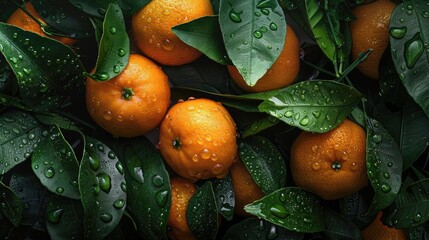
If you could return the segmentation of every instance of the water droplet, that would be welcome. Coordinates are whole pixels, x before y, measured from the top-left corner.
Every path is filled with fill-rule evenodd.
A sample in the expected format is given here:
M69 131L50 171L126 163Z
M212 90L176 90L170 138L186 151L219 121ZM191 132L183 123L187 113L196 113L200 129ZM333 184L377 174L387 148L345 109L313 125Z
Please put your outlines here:
M100 73L97 73L95 77L100 80L108 80L110 76L108 73L104 72Z
M229 13L229 17L233 22L238 23L242 22L241 16L240 16L243 12L244 11L240 11L238 12L233 9L231 9Z
M423 53L424 51L424 47L421 38L420 33L416 33L413 37L413 38L406 42L404 46L404 56L406 64L409 69L412 69L415 65Z
M103 118L106 120L111 120L112 119L112 115L111 111L107 111L103 112Z
M111 179L109 175L105 173L100 173L98 174L97 175L98 183L100 187L101 190L107 193L109 193L111 188Z
M271 22L269 26L269 27L272 31L276 31L278 29L276 24L273 22Z
M319 111L313 111L312 114L315 118L319 118L321 114L321 112Z
M127 186L125 182L122 182L121 185L120 185L123 192L127 192Z
M417 213L413 218L414 221L416 222L420 222L422 219L422 215L419 213Z
M306 115L304 118L300 120L299 124L302 126L304 126L308 125L308 124L310 120Z
M424 11L422 14L423 17L425 18L429 18L429 12L428 11Z
M211 155L211 153L208 149L204 149L200 154L201 158L206 160L209 159L210 159Z
M117 52L117 55L120 57L124 57L126 55L126 51L124 49L120 48L119 48Z
M60 194L62 194L64 192L64 188L62 187L58 187L57 189L56 187L56 192Z
M312 167L313 170L319 170L321 167L320 163L316 162L314 163L313 163L311 167Z
M45 177L50 178L51 178L55 175L55 171L52 167L48 167L50 168L46 169L44 173Z
M173 42L170 42L172 41L168 39L164 39L161 44L162 48L167 51L171 51L174 47L175 46Z
M271 226L267 234L267 239L270 240L276 239L278 236L277 227L275 225L271 225Z
M383 137L382 136L378 134L374 134L372 137L372 141L375 143L380 143L383 139Z
M260 9L267 8L273 9L275 8L277 4L276 1L270 0L262 0L257 3L256 8Z
M267 15L269 15L270 12L269 9L263 8L265 9L262 9L260 10L262 14Z
M277 217L281 218L285 218L291 214L289 213L288 213L284 206L280 205L275 205L270 208L270 210L271 214Z
M262 38L263 34L260 30L257 30L253 32L253 36L258 39Z
M293 116L293 112L291 111L286 111L284 115L284 117L289 118Z
M121 70L120 66L116 65L114 65L113 68L113 72L115 73L119 73Z
M160 191L155 194L155 200L159 207L164 207L166 205L168 198L168 191Z
M115 34L117 30L115 27L110 27L109 30L111 34Z
M97 158L89 157L88 160L89 160L89 164L90 168L94 171L97 171L99 169L100 165L100 160Z
M356 162L352 162L350 166L350 170L355 171L358 169L358 164Z
M154 186L159 187L163 186L164 184L164 179L159 175L154 175L152 178L152 182Z
M124 169L122 163L118 161L115 165L118 172L122 175L124 174Z
M260 29L261 32L263 33L267 32L267 27L263 26L261 26Z
M384 173L383 174L383 175L385 179L389 179L390 178L390 174L386 172Z
M384 182L381 186L381 191L385 193L387 193L391 191L391 186L385 183Z
M124 207L125 205L125 201L123 199L120 199L116 200L113 204L113 205L116 209L120 209Z
M392 37L396 39L402 39L405 35L407 31L407 28L405 27L393 27L389 29L389 32Z
M62 214L63 214L64 210L65 209L58 209L53 211L52 211L47 214L47 221L53 224L56 224L60 222Z
M216 175L222 173L224 169L222 168L224 168L223 165L218 163L219 164L215 164L212 168L212 173Z
M141 183L144 183L144 177L143 172L141 167L135 167L133 170L133 171L132 175L134 179Z
M112 221L113 220L113 216L109 213L104 213L100 215L99 219L105 223L108 223Z
M39 85L39 91L43 93L47 91L48 90L48 86L46 84L42 83Z

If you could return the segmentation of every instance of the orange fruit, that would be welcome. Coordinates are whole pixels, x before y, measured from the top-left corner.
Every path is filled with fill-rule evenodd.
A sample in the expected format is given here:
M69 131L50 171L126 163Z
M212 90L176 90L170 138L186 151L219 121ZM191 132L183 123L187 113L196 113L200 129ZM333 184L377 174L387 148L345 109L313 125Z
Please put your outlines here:
M196 191L196 187L191 180L176 176L170 179L171 191L171 206L169 214L167 223L169 227L168 236L173 240L191 240L196 239L192 234L189 228L187 221L186 213L188 205L190 198L194 195Z
M30 31L45 37L49 37L57 40L67 45L74 45L78 40L66 37L48 35L42 30L41 26L37 22L21 9L19 8L14 11L8 19L6 23L22 28L23 30ZM40 16L35 9L31 2L27 2L24 6L27 11L35 18L42 22L41 23L46 25L46 23Z
M170 108L160 126L159 147L161 154L168 165L177 173L183 177L193 180L206 179L215 177L222 178L228 174L229 168L236 159L237 155L236 127L233 119L227 110L220 103L209 99L200 98L179 102Z
M265 195L260 188L256 183L250 174L248 170L242 161L238 159L230 168L230 173L234 190L235 198L235 206L234 210L237 215L244 216L252 216L244 210L244 206L257 200L265 196Z
M379 212L374 220L370 224L361 231L362 233L362 239L365 240L406 240L407 238L406 232L402 229L391 228L383 224L381 220L382 212Z
M277 59L271 67L257 82L253 87L249 86L245 81L235 66L231 65L227 65L227 68L232 79L239 87L248 92L262 92L282 88L291 85L295 80L299 72L300 66L300 41L292 28L287 25L287 30L284 46L280 54Z
M168 108L170 101L170 89L167 75L163 72L161 68L148 58L137 54L131 54L127 65L123 71L115 77L107 81L96 81L89 77L86 79L86 99L87 109L90 115L97 124L116 137L133 137L142 135L157 127L162 120Z
M396 5L395 3L389 0L378 0L373 2L356 7L352 10L354 15L357 19L350 24L350 30L352 41L352 59L355 60L358 58L359 54L369 49L373 49L372 53L367 58L367 59L360 63L357 67L362 74L373 79L379 79L379 66L380 60L389 43L389 35L388 31L390 18L393 11Z
M153 0L133 15L131 21L131 29L137 47L146 55L157 62L164 65L182 65L194 61L203 54L198 50L190 46L183 42L172 32L171 28L175 26L205 16L214 15L210 0L183 0L179 1L173 0Z
M350 120L346 119L335 128L325 133L321 133L301 132L292 144L290 165L292 178L297 186L302 187L314 193L327 200L339 199L352 194L358 191L368 184L368 178L366 172L366 134L363 128Z

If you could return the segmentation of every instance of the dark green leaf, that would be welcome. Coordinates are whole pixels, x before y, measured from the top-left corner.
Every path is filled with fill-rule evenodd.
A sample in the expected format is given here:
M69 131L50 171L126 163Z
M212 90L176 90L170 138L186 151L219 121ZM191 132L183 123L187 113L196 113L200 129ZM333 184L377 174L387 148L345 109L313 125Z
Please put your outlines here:
M229 227L222 239L223 240L261 240L270 239L274 240L279 239L296 240L300 240L304 239L304 234L291 231L273 224L261 219L251 218L247 218Z
M403 165L403 161L401 153L393 138L379 122L374 119L370 118L367 121L366 131L367 135L366 146L366 164L368 177L375 193L372 203L368 212L371 215L375 214L379 211L389 206L393 202L397 195L401 186Z
M359 228L353 223L337 212L329 208L324 208L324 213L326 225L326 228L323 234L327 239L332 240L358 240L362 239L361 232Z
M370 224L375 217L372 215L367 215L366 213L370 206L371 202L371 192L364 189L363 190L353 194L340 199L340 211L341 215L358 226L360 229Z
M245 206L245 211L246 211L258 217L266 220L272 223L293 231L300 232L311 233L323 231L325 228L325 222L323 212L323 210L320 199L313 194L303 189L295 187L286 187L278 190L252 203Z
M406 89L416 102L429 117L429 68L427 67L429 63L429 54L426 50L426 46L429 39L429 33L427 30L429 27L429 19L428 14L429 10L429 6L425 0L411 0L403 2L397 6L392 13L389 27L390 37L390 46L393 60L396 69Z
M239 152L240 158L257 184L265 194L269 194L277 190L286 186L286 164L280 152L272 142L264 137L260 136L254 136L245 139L239 143Z
M280 120L279 119L272 116L268 116L261 118L257 119L250 124L250 125L245 127L243 130L241 135L243 138L254 135L266 129L276 125L276 124L280 122Z
M220 179L216 178L212 181L214 193L215 194L216 204L218 211L227 221L231 221L233 218L235 203L235 194L233 189L232 180L230 174L225 177Z
M47 114L36 114L35 117L41 122L46 125L56 125L61 128L64 129L74 131L80 131L79 127L77 126L75 122L68 118L64 116L57 113L51 113Z
M83 239L83 208L81 202L76 200L66 198L56 195L52 195L49 200L46 211L46 226L51 239L57 239L55 240L65 239Z
M408 240L426 240L428 239L429 235L426 235L429 233L422 224L418 226L409 228L407 230Z
M209 180L200 187L190 199L187 207L186 216L189 228L193 234L197 239L202 239L213 240L216 238L218 227L218 214L216 204L215 196L213 191L212 184Z
M125 210L125 204L127 197L125 190L126 186L122 164L119 161L115 153L107 146L98 140L86 136L87 141L83 158L80 165L79 178L79 188L84 211L84 233L85 239L102 239L108 235L118 224Z
M12 1L10 0L0 0L0 22L6 22L10 15L17 9L17 5Z
M319 133L326 132L334 128L341 123L359 102L362 96L357 90L347 85L332 81L321 81L306 81L297 83L283 89L273 96L264 101L259 107L260 111L268 113L290 125L295 126L305 131L317 132Z
M227 53L223 42L221 30L220 29L218 16L205 16L183 24L178 25L173 27L172 30L182 41L195 48L199 50L208 57L213 60L221 64L227 64L230 62L227 56Z
M164 163L158 151L153 146L151 142L144 138L136 140L125 142L121 140L119 153L123 160L126 166L125 176L127 184L128 209L136 225L140 236L152 239L166 239L167 225L168 216L171 204L171 200L169 176L165 168Z
M0 174L2 175L31 156L31 154L37 146L48 134L48 132L45 127L40 124L33 116L23 111L11 110L0 115L0 126L2 130L0 132L0 160Z
M114 3L118 4L124 13L129 16L136 12L142 8L151 1L149 0L93 0L89 1L85 0L69 0L72 4L86 13L93 16L103 18L110 4Z
M15 227L19 225L21 222L22 215L23 205L18 197L12 189L11 189L2 182L0 182L0 209L2 213Z
M293 20L299 27L300 28L298 29L303 31L302 36L306 35L312 38L313 38L313 33L309 25L308 20L305 1L299 0L278 0L279 4L282 8L286 15L290 16Z
M74 51L69 47L57 41L31 32L25 31L20 28L10 25L4 23L0 23L0 50L6 58L15 74L17 78L19 87L19 93L24 103L35 111L44 111L59 108L70 94L70 93L83 86L84 79L82 74L84 70L82 63Z
M107 10L103 24L103 33L100 41L97 62L94 71L87 76L99 81L105 81L113 78L123 71L128 62L130 51L130 43L123 16L121 10L117 4L111 4Z
M225 46L229 57L249 86L254 86L257 82L267 71L277 59L284 46L286 35L286 21L283 11L276 0L263 0L259 1L247 0L232 0L230 1L221 1L219 16L219 20Z
M62 196L74 199L80 199L80 195L78 187L79 164L74 151L68 142L67 142L58 126L53 126L47 138L43 140L35 150L32 156L32 167L34 172L44 186L52 192Z
M13 89L15 81L15 78L13 78L13 73L11 68L10 65L8 65L3 55L0 55L0 93L8 94L6 93L12 94Z

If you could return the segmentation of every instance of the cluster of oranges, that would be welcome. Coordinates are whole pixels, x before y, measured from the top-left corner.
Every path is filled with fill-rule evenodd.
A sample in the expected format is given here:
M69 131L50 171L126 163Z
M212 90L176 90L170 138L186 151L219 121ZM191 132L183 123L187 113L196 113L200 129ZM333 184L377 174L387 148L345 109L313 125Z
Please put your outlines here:
M176 175L171 176L172 205L168 222L171 229L169 233L172 239L194 239L186 223L186 209L189 200L196 191L195 181L212 178L223 178L230 173L232 179L236 200L235 213L241 216L250 216L244 210L245 205L263 197L264 194L252 178L244 163L239 158L237 148L237 127L227 108L218 102L205 98L190 99L172 104L170 100L170 87L168 77L162 70L161 65L176 66L192 62L202 55L198 50L182 42L170 29L175 26L205 16L214 14L210 0L153 0L133 15L131 21L131 31L133 42L139 51L130 55L128 65L118 76L107 81L98 82L88 77L86 83L86 103L89 114L98 125L116 137L134 137L143 135L159 128L159 149L163 158ZM291 174L295 184L308 190L327 200L339 199L358 191L368 184L365 160L366 133L362 127L347 119L336 128L328 132L319 134L307 132L302 132L295 140L291 148L290 164ZM387 23L395 5L389 0L379 0L353 9L357 20L352 22L350 27L353 41L353 52L352 57L356 59L360 53L372 47L373 53L358 68L366 76L377 79L379 61L387 45ZM300 67L300 42L292 27L288 25L284 47L277 60L255 86L249 87L235 67L228 64L227 69L232 79L239 87L248 92L261 92L285 87L291 85L297 77ZM24 7L31 16L19 9L10 18L8 23L48 37L39 26L44 23L31 4L27 3ZM381 224L379 217L363 233L364 239L377 239L374 234L386 235L390 229ZM68 45L73 45L76 40L64 37L50 36ZM403 230L391 234L404 235Z

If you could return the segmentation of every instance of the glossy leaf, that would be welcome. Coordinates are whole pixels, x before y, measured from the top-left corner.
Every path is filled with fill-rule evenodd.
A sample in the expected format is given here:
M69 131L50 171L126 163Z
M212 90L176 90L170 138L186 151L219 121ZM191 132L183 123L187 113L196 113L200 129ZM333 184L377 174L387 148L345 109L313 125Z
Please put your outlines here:
M429 63L429 54L426 50L426 46L429 39L429 33L427 30L429 27L429 6L425 0L410 0L398 5L394 10L392 14L389 26L390 40L390 46L393 60L396 69L407 91L429 117L429 70L427 67Z
M115 3L119 5L124 13L125 13L129 16L136 12L142 8L151 1L149 0L94 0L90 1L84 0L69 0L72 4L86 13L93 16L103 18L110 4Z
M367 135L366 146L366 164L368 177L372 187L375 192L368 214L373 215L392 204L398 193L401 186L402 177L403 161L401 153L393 138L379 122L374 119L370 118L367 121L366 131Z
M186 23L174 26L172 30L182 41L191 46L199 50L208 57L213 60L221 64L226 64L230 62L223 42L221 30L220 29L218 16L206 16L191 21Z
M274 126L281 121L279 119L272 116L267 116L256 120L244 128L241 135L244 138L254 135L266 129Z
M68 142L67 142L58 126L54 126L45 140L41 142L32 155L32 169L41 182L47 189L56 194L73 199L80 199L80 195L78 187L79 164L73 149Z
M286 164L280 152L272 142L264 137L260 136L254 136L245 139L239 143L239 152L240 158L257 184L265 194L269 194L277 190L286 186Z
M220 179L216 178L212 181L212 184L215 196L216 201L216 205L219 213L228 221L232 220L234 216L235 198L235 194L233 189L232 180L230 174L225 177Z
M295 240L300 240L304 239L304 234L291 231L281 227L275 225L262 219L250 218L246 218L228 228L222 240L260 240L265 239L278 240L282 239Z
M198 239L203 239L212 240L216 239L217 232L218 228L218 216L215 197L213 190L212 183L208 181L198 188L194 195L190 198L186 212L186 216L189 228L194 236Z
M361 229L366 226L370 224L375 216L366 214L371 204L372 197L371 192L365 190L364 188L363 190L350 195L340 199L340 214L348 220L355 224Z
M303 189L296 187L286 187L278 190L252 203L245 206L245 211L270 222L277 225L293 231L307 233L311 233L323 231L325 228L324 221L325 221L323 213L321 200L311 193Z
M3 55L0 55L0 93L13 93L14 83L13 73L10 66L7 63Z
M98 140L86 136L86 144L83 158L80 164L79 175L79 187L84 213L84 235L85 239L102 239L108 235L118 224L125 210L125 204L127 197L125 190L126 185L124 175L123 168L116 155L110 148Z
M17 78L19 89L19 93L22 100L27 106L35 111L45 111L59 108L64 102L71 91L83 86L84 79L82 74L84 70L81 61L73 50L69 47L57 41L31 32L25 31L20 28L10 25L4 23L0 23L0 50L3 54L11 67Z
M63 129L74 131L80 131L80 130L75 121L60 114L56 113L50 113L48 114L35 114L36 119L46 125L56 125L59 127Z
M2 130L0 132L0 154L1 158L0 165L0 174L2 175L6 173L14 167L29 158L37 146L49 134L45 127L38 122L33 116L26 112L15 110L11 110L0 114L0 125Z
M87 75L98 81L105 81L113 78L122 72L128 63L130 51L130 43L123 16L121 10L117 4L111 4L107 10L103 24L103 33L99 45L98 56L96 66L92 73Z
M249 86L254 86L257 82L267 71L277 59L283 48L286 36L286 21L283 11L276 0L261 0L257 1L251 0L233 0L229 1L221 1L219 16L220 27L223 35L224 44L229 57Z
M353 223L341 215L337 212L330 208L324 208L324 217L325 215L326 228L323 234L327 239L334 240L358 240L362 239L361 232L359 228Z
M344 120L347 116L360 101L362 95L355 89L347 85L332 81L321 81L307 81L294 84L279 91L273 96L262 102L259 106L260 111L265 112L274 117L278 118L288 124L299 128L305 131L317 132L319 133L326 132L334 128Z
M52 195L49 200L46 210L46 224L47 230L52 240L53 239L63 240L70 239L83 239L83 208L81 202L76 200L66 198L56 195Z
M19 225L21 222L23 206L22 202L20 200L13 190L7 186L2 182L0 182L0 208L1 212L15 227Z

